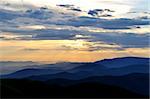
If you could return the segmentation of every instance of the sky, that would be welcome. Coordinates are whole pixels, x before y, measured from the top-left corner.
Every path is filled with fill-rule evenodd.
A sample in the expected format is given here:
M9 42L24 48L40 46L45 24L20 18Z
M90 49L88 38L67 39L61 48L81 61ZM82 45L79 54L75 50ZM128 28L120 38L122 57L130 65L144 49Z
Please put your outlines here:
M42 63L72 62L93 62L99 60L120 57L134 56L139 57L149 57L149 27L150 13L148 8L149 0L85 0L0 0L0 61L30 61Z

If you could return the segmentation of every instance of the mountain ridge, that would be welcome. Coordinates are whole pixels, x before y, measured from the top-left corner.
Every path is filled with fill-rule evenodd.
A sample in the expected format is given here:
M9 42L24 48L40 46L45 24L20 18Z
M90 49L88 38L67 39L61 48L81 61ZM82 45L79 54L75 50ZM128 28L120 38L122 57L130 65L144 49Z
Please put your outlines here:
M149 58L144 58L130 57L126 57L124 58L117 58L104 60L88 63L80 63L76 65L75 66L74 68L63 70L59 68L49 67L48 66L50 65L45 65L47 66L46 68L44 64L44 68L35 69L31 68L29 68L17 71L13 73L6 75L1 75L1 78L22 78L31 76L42 75L55 74L64 72L73 73L77 73L81 72L82 73L84 71L92 74L96 74L100 75L100 74L104 76L104 74L107 75L118 75L130 73L148 73L149 67ZM65 66L72 66L72 64L70 63ZM120 63L124 65L124 66L119 66L117 67L118 64L120 65ZM113 61L113 63L114 66L111 67ZM61 63L56 65L60 65L61 68ZM117 64L116 67L114 64ZM25 75L23 74L27 74L27 76ZM118 62L119 59L119 63ZM131 62L128 62L129 61ZM106 63L108 64L105 64ZM42 65L41 66L42 68Z

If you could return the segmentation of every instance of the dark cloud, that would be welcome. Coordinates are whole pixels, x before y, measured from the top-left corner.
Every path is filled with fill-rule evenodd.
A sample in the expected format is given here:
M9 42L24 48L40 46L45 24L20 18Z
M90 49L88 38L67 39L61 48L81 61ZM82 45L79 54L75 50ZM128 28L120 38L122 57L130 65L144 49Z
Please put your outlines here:
M5 21L15 19L19 17L23 17L22 16L21 14L15 12L15 11L1 10L0 11L0 21Z
M82 12L82 10L78 8L72 8L68 10L78 11L76 12Z
M70 28L68 29L43 29L37 30L17 28L20 26L26 26L25 22L29 22L31 25L55 25L59 25L59 27L64 26L71 26L75 28L83 26L84 27L92 28L94 27L98 28L111 29L129 29L134 26L145 25L149 25L149 21L147 20L143 20L143 18L135 19L122 18L114 19L106 19L90 17L79 17L71 15L65 14L61 14L61 12L57 21L57 16L56 18L54 17L58 15L55 12L49 9L45 8L40 8L36 9L32 9L25 12L10 11L4 10L0 10L0 22L1 26L5 26L0 28L2 32L9 32L16 35L32 35L31 37L25 36L26 37L21 36L12 39L31 40L62 40L66 39L67 40L71 40L82 39L94 42L102 41L107 43L110 44L116 44L121 46L124 48L139 48L148 47L149 39L149 35L145 33L145 34L122 33L115 33L117 32L111 33L104 33L98 32L100 33L88 32L81 29L77 30L75 30ZM97 11L101 11L105 10L111 12L111 10L107 9L97 9ZM77 37L75 38L76 35L83 35L83 37ZM17 18L26 18L26 20L22 20ZM1 39L5 39L7 38L1 37ZM96 48L92 48L91 46L91 49L98 49ZM33 20L30 22L31 18Z
M27 17L41 19L47 19L53 16L53 12L52 12L46 8L44 7L42 7L36 10L32 10L32 9L25 11L28 12L24 15Z
M28 18L31 19L32 17L32 21L36 24L48 24L63 25L76 26L74 27L86 26L102 28L107 29L130 29L130 27L137 25L149 25L149 20L143 20L143 18L135 19L124 18L114 19L104 19L100 18L86 17L76 17L73 15L63 14L59 13L58 16L53 10L45 8L40 8L38 9L31 9L24 13L20 12L6 11L6 10L4 11L0 10L0 21L5 21L20 18L26 18L26 20L19 21L23 23L19 23L22 24L26 22L27 22ZM101 14L100 17L110 17L113 15L109 14ZM78 10L76 9L81 10L79 9L73 8L71 9ZM100 11L100 9L96 9L96 11ZM108 10L109 12L109 9L103 9L107 11ZM59 15L60 17L57 20L57 18ZM11 24L13 24L12 22Z
M48 29L46 30L37 30L33 33L37 33L35 34L37 35L33 36L33 39L50 39L53 40L51 39L57 40L61 39L59 40L64 39L72 39L77 32L76 31L66 30L58 30Z
M58 6L68 8L73 7L75 5L65 4L59 4L61 5L56 5Z
M80 17L77 19L72 20L72 19L66 22L61 23L60 21L61 26L62 25L67 25L65 24L78 27L81 26L86 26L97 27L107 29L130 29L131 26L140 25L149 25L149 21L147 20L148 21L137 19L129 19L125 18L115 19L109 19L111 20L105 19L96 18L86 17Z
M101 33L97 34L91 34L96 38L92 39L93 42L98 41L103 41L109 44L109 43L113 43L121 46L124 48L141 48L148 47L149 45L149 35L147 34L142 34L144 35L139 34L125 33Z
M89 9L88 14L92 16L103 17L112 17L112 15L108 13L112 12L111 13L115 12L115 11L108 9L93 9L95 10L90 10Z

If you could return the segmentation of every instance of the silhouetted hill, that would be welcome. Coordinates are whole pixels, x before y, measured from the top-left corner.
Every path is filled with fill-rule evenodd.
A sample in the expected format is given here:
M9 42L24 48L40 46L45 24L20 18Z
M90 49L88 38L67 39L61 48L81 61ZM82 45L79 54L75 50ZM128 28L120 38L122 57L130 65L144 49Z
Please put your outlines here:
M149 64L149 59L147 58L133 57L123 57L121 58L116 58L110 59L106 59L99 61L95 62L96 64L100 64L105 66L109 68L114 68L123 67L131 65L135 65L139 64L143 65L144 64Z
M74 84L89 82L103 83L104 84L113 85L121 87L132 91L137 93L145 95L149 95L149 74L137 73L133 73L135 74L131 74L120 76L94 76L79 80L64 79L60 78L47 80L46 83L49 84L56 84L66 86Z
M90 64L90 66L88 65L81 66L81 68L79 67L75 68L70 71L57 73L55 74L38 75L36 76L37 75L33 76L35 75L28 77L25 78L35 80L45 81L50 79L61 78L68 79L77 80L89 77L96 76L109 76L107 75L115 76L119 76L126 75L134 73L149 73L149 67L148 63L147 65L133 65L124 67L114 68L101 68L101 66L97 65L97 66L93 64Z
M25 69L17 71L13 73L6 75L2 75L1 78L21 78L28 77L33 75L37 75L38 77L38 75L51 74L60 72L62 70L52 69L48 68L50 69L35 69L31 68L33 69L28 68L30 69Z
M57 67L65 66L65 68L68 67L72 67L72 64L74 68L70 68L65 70L59 69L55 69L51 67L36 69L26 69L22 70L6 75L2 75L1 78L24 78L32 76L33 77L34 75L34 78L38 78L37 76L39 76L39 81L40 79L40 78L44 78L46 80L50 79L55 77L56 78L61 76L63 78L67 78L67 76L69 80L70 78L74 79L78 79L83 78L90 76L101 76L110 75L114 76L125 75L132 73L149 73L149 58L144 58L128 57L124 57L126 58L121 58L109 59L95 62L91 63L77 63L79 64L72 63L68 63L62 64L64 63L57 64L56 63ZM66 74L67 72L68 74L68 75ZM58 66L59 64L60 66Z
M50 80L48 79L62 78L66 79L71 78L76 78L80 77L75 74L70 73L66 72L60 72L62 73L51 74L47 75L33 76L27 77L26 79L36 80L43 81Z
M80 80L80 82L97 82L106 84L118 86L122 88L124 88L137 93L145 95L149 95L149 74L137 73L133 73L135 74L131 74L120 76L106 76L98 77L100 76L95 77L91 77L84 79Z
M60 95L62 97L75 97L85 97L87 94L87 97L108 97L110 94L110 98L111 97L120 97L122 94L124 98L126 93L128 98L128 96L135 96L139 97L139 94L142 95L148 96L149 94L149 58L124 57L126 58L118 58L99 61L91 63L62 63L56 64L53 66L61 67L61 69L56 68L52 67L49 65L44 65L45 67L38 69L29 68L25 69L6 75L0 77L7 80L2 80L3 95L7 88L7 90L10 95L15 95L19 94L19 95L24 97L27 96L32 96L34 97L40 95L43 97L59 97L56 95ZM119 89L125 91L125 95L121 92L119 94ZM117 96L114 92L114 91L118 92L119 96ZM84 87L83 83L89 85L89 86ZM106 91L106 89L105 90L103 86L107 86L105 87L109 90ZM38 89L43 90L45 91L43 92L39 91ZM93 93L89 94L91 89ZM66 69L62 69L63 65ZM34 92L33 89L36 90L34 96ZM27 90L31 90L28 94ZM108 91L108 95L105 94ZM22 79L27 79L25 80L20 80ZM80 93L83 91L83 94ZM69 68L67 67L70 66ZM48 90L51 89L50 91ZM112 92L110 91L113 90ZM62 91L63 93L60 92Z
M126 97L135 98L144 97L144 96L137 94L122 88L110 85L103 84L99 83L91 83L93 82L85 83L81 83L68 86L62 86L54 84L49 85L42 82L37 81L25 80L7 79L1 79L1 83L2 95L1 93L2 98L18 98L16 97L21 98L40 98L57 97L65 97L63 98L72 97L82 97L87 98L92 97L101 97L110 98L108 97L115 98L121 98Z

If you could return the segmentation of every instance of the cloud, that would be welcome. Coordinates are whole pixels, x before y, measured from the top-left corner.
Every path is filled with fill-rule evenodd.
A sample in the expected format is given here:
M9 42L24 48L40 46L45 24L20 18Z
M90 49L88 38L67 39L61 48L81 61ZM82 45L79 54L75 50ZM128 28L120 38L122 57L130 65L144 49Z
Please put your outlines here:
M141 34L143 35L139 34L125 33L126 34L114 33L101 33L97 34L93 34L93 35L95 38L91 40L93 41L103 41L109 43L113 43L119 45L124 48L140 48L149 47L149 35L147 34Z
M86 26L97 27L107 29L130 29L131 26L138 25L149 25L149 21L147 21L149 20L145 21L138 19L129 19L125 18L115 19L109 19L111 20L105 19L96 18L86 17L79 17L79 18L74 20L70 20L66 22L60 23L59 24L63 25L67 24L68 25L79 27L80 26Z
M10 32L3 32L1 33L0 34L0 38L4 40L17 40L30 39L32 38L32 35L25 34L27 35L20 34L18 35L14 33Z
M138 19L132 18L134 19L128 18L107 19L84 16L75 16L74 14L70 13L62 13L55 11L57 10L49 9L44 7L40 7L40 8L31 9L24 11L16 11L6 10L0 9L0 23L1 39L6 40L59 40L84 40L94 42L104 42L109 45L112 44L118 45L122 47L123 48L141 48L148 47L148 40L149 36L147 32L145 32L142 34L132 33L132 31L127 32L124 30L130 30L134 27L140 26L141 28L140 29L144 28L142 26L150 25L149 24L149 19L137 18ZM93 47L92 45L91 50L95 50L101 48L106 48L104 47L95 46ZM112 11L108 9L104 9L101 11L106 10L107 12L111 12ZM6 32L10 32L10 34L6 34ZM98 29L98 32L93 31ZM138 28L137 33L139 30Z
M30 48L26 48L22 50L27 51L38 51L42 49Z
M149 21L148 20L144 20L140 18L138 19L121 18L115 19L110 19L94 18L82 16L81 17L75 16L73 15L75 14L70 14L64 13L66 14L60 13L59 13L51 9L43 9L43 7L36 9L30 9L25 12L10 11L4 10L4 12L1 8L0 13L0 18L2 19L1 22L3 22L5 20L13 22L13 21L17 24L15 25L27 24L31 24L29 20L33 19L32 20L33 24L46 24L65 25L78 27L82 26L86 26L102 28L107 29L130 29L131 26L140 25L149 25ZM105 14L100 14L100 17L109 17L112 15L107 13ZM103 9L102 12L105 11L109 12L112 10L107 9ZM95 9L95 10L99 12L101 10ZM16 21L19 22L21 23L16 23Z
M12 11L4 10L1 9L0 12L0 21L5 21L14 19L22 16L22 15Z
M28 17L33 18L37 19L35 18L40 19L49 19L47 18L53 17L53 12L49 11L49 10L44 8L43 10L43 7L39 8L41 9L33 10L27 10L25 16Z
M108 9L96 9L92 10L89 10L88 13L89 15L99 17L112 17L111 13L112 15L113 11L114 13L115 11Z

